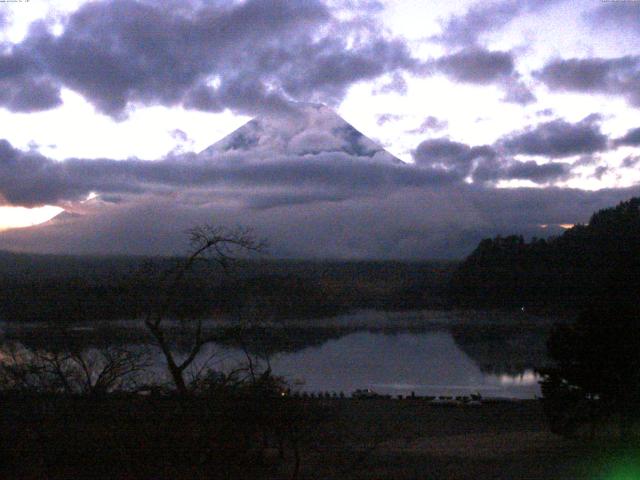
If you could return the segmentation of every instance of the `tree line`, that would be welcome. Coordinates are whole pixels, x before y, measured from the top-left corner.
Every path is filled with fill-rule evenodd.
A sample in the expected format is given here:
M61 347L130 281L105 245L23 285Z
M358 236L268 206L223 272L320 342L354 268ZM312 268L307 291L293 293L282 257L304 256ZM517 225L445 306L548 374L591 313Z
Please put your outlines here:
M559 236L546 239L534 238L527 242L521 235L502 236L482 240L477 247L460 265L453 275L450 284L450 294L453 304L464 306L512 308L526 306L550 309L554 307L576 309L602 290L603 285L612 285L606 288L630 289L637 288L640 276L640 198L633 198L612 208L608 208L594 213L586 225L576 225Z
M518 235L483 240L452 276L450 290L453 301L458 305L508 308L531 306L547 311L561 308L570 313L574 321L557 325L548 338L547 351L553 362L541 370L543 401L552 431L567 436L595 436L616 422L621 439L628 441L637 435L640 406L640 198L633 198L616 206L595 212L587 225L577 225L555 238L526 240Z
M364 261L358 262L273 260L267 259L237 259L233 277L223 275L218 264L198 263L188 272L188 280L177 287L179 291L169 313L172 318L190 317L213 318L232 315L233 306L240 301L262 304L264 313L278 319L298 319L327 317L357 309L402 310L445 305L446 285L456 264L445 262L415 262L409 263ZM101 320L142 319L157 291L161 273L176 269L185 258L86 257L44 256L6 253L0 252L0 320L12 322L82 322Z

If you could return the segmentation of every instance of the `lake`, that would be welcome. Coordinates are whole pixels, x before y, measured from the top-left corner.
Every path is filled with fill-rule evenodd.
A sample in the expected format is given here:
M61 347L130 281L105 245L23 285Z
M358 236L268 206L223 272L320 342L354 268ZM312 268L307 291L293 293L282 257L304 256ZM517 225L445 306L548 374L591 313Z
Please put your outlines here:
M294 390L305 392L344 392L347 396L356 389L369 388L381 394L398 395L465 395L478 392L484 397L517 398L533 398L540 395L539 379L534 371L546 363L545 344L550 322L533 319L512 318L512 314L488 316L482 313L406 312L394 314L381 314L377 312L358 312L357 314L310 322L292 322L264 327L253 334L250 350L261 359L262 366L270 365L273 373L286 379ZM210 344L200 353L196 366L207 364L216 370L230 371L246 358L244 350L231 342L226 344ZM35 325L18 329L5 325L5 334L27 345L43 327ZM112 322L107 333L131 345L131 331L139 327L139 323ZM100 332L106 325L96 326L78 326L75 333L87 337L87 348L108 334ZM160 379L164 374L163 357L157 349L152 349L153 369ZM44 336L46 341L51 343L51 337ZM221 327L209 324L212 329Z
M343 392L347 395L359 388L369 388L381 394L400 395L464 395L479 393L485 397L532 398L540 395L538 379L532 367L518 372L484 372L478 363L460 348L449 331L439 330L424 332L402 332L358 331L292 352L282 352L269 355L268 362L274 374L284 377L294 389L303 392ZM241 350L213 344L201 354L200 359L208 358L213 355L212 365L217 369L229 370L245 357Z

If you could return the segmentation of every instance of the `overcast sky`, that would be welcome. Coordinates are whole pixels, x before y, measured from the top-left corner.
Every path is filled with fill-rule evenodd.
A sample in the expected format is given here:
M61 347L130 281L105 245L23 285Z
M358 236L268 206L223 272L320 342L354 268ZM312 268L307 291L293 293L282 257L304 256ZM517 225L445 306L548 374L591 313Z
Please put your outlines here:
M32 1L0 4L0 249L80 253L175 253L185 250L183 229L201 222L249 225L271 241L274 256L358 258L455 258L467 254L481 237L512 233L542 236L559 233L567 225L588 221L590 212L640 193L640 3L591 0L442 1L368 0L168 0ZM27 228L10 228L39 223L63 209L67 212L50 222ZM207 148L256 117L236 135Z

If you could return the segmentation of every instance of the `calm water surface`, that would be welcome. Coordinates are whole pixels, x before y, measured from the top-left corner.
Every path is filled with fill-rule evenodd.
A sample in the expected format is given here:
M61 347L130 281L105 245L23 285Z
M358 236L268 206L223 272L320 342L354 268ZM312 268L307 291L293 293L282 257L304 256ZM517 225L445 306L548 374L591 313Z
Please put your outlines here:
M516 372L483 372L476 362L457 345L450 331L436 331L416 333L402 332L392 334L379 332L361 331L326 341L323 345L306 347L295 352L283 352L272 355L268 360L274 373L283 377L292 384L295 390L311 392L343 392L347 395L357 388L369 388L381 394L408 395L413 392L417 395L462 395L479 392L485 397L532 398L540 395L538 379L532 368ZM201 360L215 354L215 368L229 370L243 359L243 353L239 350L213 346L201 355Z
M466 314L460 316L433 312L406 312L395 314L364 312L356 315L334 318L292 330L291 343L272 345L269 351L287 350L265 356L262 366L270 365L274 374L284 377L295 390L310 392L344 392L347 396L356 389L369 388L381 394L402 395L463 395L477 392L487 397L532 398L540 395L539 380L534 370L545 365L545 342L549 326L517 321L513 318L486 318L486 314ZM220 371L231 371L247 358L239 347L210 344L201 353L195 366L207 365ZM113 322L110 341L128 338L132 328L139 328L140 322L119 323ZM152 376L160 380L167 379L163 356L154 347ZM82 325L76 332L91 338L106 338L99 327ZM14 337L31 348L30 341L42 327L36 325Z

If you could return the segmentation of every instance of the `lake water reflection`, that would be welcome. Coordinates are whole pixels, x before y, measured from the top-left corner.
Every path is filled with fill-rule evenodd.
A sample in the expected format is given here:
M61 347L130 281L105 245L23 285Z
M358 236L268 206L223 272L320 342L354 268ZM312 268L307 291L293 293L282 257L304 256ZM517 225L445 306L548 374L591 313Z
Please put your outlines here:
M486 397L533 398L540 395L539 379L533 371L546 363L546 338L552 321L483 313L427 312L376 313L366 312L312 322L307 321L281 326L266 326L253 334L257 342L247 347L254 352L261 349L269 351L268 362L274 374L282 376L297 390L309 392L344 392L347 396L356 389L369 388L382 394L401 395L465 395L478 392ZM127 321L78 326L73 333L86 342L86 348L92 348L98 343L119 343L140 349L149 339L139 322ZM247 358L236 342L225 345L208 344L197 360L201 366L211 357L214 361L209 366L217 370L231 371ZM17 326L6 324L0 328L7 340L16 340L28 348L47 349L56 341L41 325ZM149 377L159 381L168 380L163 357L157 348L151 347L153 362ZM214 330L222 327L209 323L207 327Z
M310 346L294 352L283 352L272 355L269 362L274 373L285 377L297 390L311 392L343 392L347 395L357 388L370 388L381 394L408 395L413 392L417 395L463 395L478 392L487 397L533 398L540 394L537 376L531 368L518 373L484 373L476 362L460 348L449 331L438 331L385 333L378 331L358 331L335 339L331 339L318 346ZM219 356L223 359L217 368L227 369L242 358L242 352L234 349L223 349Z
M536 377L526 370L520 375L497 374L484 374L473 360L460 349L449 332L436 330L435 332L387 334L379 332L359 332L350 334L336 340L330 340L318 347L310 347L298 352L278 355L272 362L273 371L288 378L304 381L303 389L310 391L338 391L350 392L357 388L369 388L385 394L447 395L459 395L479 392L485 396L505 396L532 397L540 393Z

